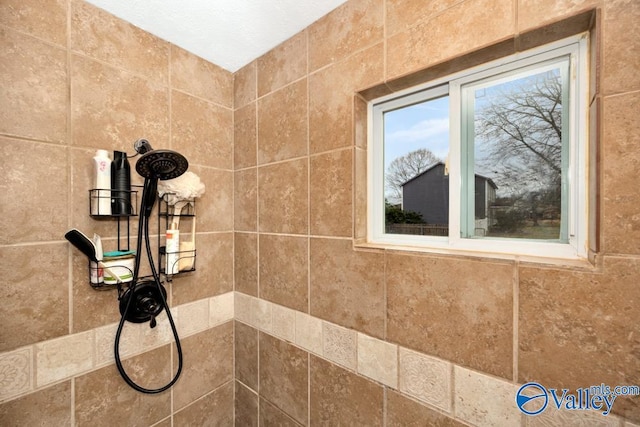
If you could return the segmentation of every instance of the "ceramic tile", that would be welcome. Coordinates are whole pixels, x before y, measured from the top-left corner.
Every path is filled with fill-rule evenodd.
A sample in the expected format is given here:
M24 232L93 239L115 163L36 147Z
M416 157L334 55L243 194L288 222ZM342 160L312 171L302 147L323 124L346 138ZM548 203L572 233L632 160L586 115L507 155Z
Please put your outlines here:
M224 294L233 290L233 233L196 234L196 272L182 274L173 278L171 288L172 304L178 305ZM189 234L185 231L179 235L186 242Z
M391 390L387 390L386 397L386 425L389 427L404 427L408 426L415 427L426 425L436 427L461 427L465 425L457 421L405 397Z
M580 387L604 383L610 385L640 383L640 357L637 353L640 318L635 306L640 299L637 283L640 272L640 263L637 259L617 258L604 258L604 270L600 272L540 269L532 267L520 269L519 308L518 380L522 382L535 381L549 387L576 389ZM616 400L613 412L634 420L640 418L640 407L637 400L620 397Z
M171 417L167 417L167 418L157 423L152 425L152 427L172 427L172 419Z
M170 413L170 394L164 393L151 395L140 393L131 388L120 376L114 365L110 365L82 376L75 379L75 421L77 426L111 426L116 425L139 426L148 426L167 417ZM132 380L144 387L151 388L157 388L162 386L170 380L170 354L169 347L166 346L122 362L125 370Z
M307 154L308 116L308 105L307 80L303 79L289 85L258 100L257 106L258 116L257 122L258 156L258 163L263 164L300 157Z
M383 426L383 387L378 385L339 367L314 356L310 356L310 381L311 405L310 410L311 424L316 425Z
M302 31L269 51L257 60L258 94L258 98L277 89L302 77L307 74L307 31Z
M388 37L399 32L410 28L418 24L427 22L435 16L441 13L451 6L461 2L461 0L439 0L431 1L427 8L422 0L388 0L385 5L386 9L385 17L386 31L386 36Z
M290 427L298 427L302 425L297 422L292 418L265 399L260 399L259 417L260 425L267 426Z
M196 205L197 227L197 232L224 231L232 231L234 223L232 214L233 210L233 180L234 182L233 172L213 169L209 168L202 168L194 170L206 187L205 192L197 201Z
M226 70L172 44L171 49L171 84L173 88L207 100L223 106L231 108L233 106L234 88L233 74Z
M244 294L239 292L234 292L234 311L236 320L238 320L251 326L252 311L251 310L253 297Z
M2 378L0 382L0 402L23 393L29 392L33 390L33 350L30 346L12 351L0 354L0 372L2 372ZM4 410L0 409L0 414ZM0 415L0 421L2 416Z
M457 258L437 258L429 256L412 256L389 253L386 260L387 302L387 338L405 347L505 378L512 379L513 301L514 264ZM458 344L462 342L466 344L462 347Z
M323 342L323 357L334 363L355 371L357 367L357 334L355 331L332 324L328 322L322 322L323 332L322 330Z
M114 352L114 344L118 326L115 322L114 323L95 329L95 356L96 360L95 365L99 367L114 363L115 359ZM126 323L122 331L118 347L120 358L124 359L143 350L141 347L141 330L130 323Z
M571 427L619 427L621 424L620 419L611 415L603 416L599 411L570 411L565 409L557 410L552 402L543 412L533 417L526 417L524 425L528 427L564 426Z
M523 51L550 43L588 31L593 27L595 21L597 20L595 11L587 9L575 14L564 17L560 19L518 34L516 41L517 49ZM595 58L593 62L598 63L599 59Z
M407 30L390 37L387 41L387 54L386 58L388 79L400 76L455 57L467 52L495 43L514 35L515 31L515 18L514 2L501 0L473 0L461 2L426 22L423 22ZM492 22L492 25L478 25L479 22Z
M234 167L237 169L255 166L257 163L257 115L256 102L251 103L234 111Z
M166 85L168 81L169 61L169 43L101 9L81 0L71 0L70 37L70 47L72 51L108 63L113 66L127 70Z
M259 208L259 232L269 232L299 234L306 234L308 230L308 184L308 168L306 159L301 159L260 167L258 173Z
M267 332L271 332L272 328L272 304L268 301L256 298L252 299L251 314L252 318L251 325L263 331Z
M258 330L239 322L235 322L235 379L241 382L248 387L256 391L258 390Z
M54 340L42 342L35 344L36 387L41 387L54 382L72 377L89 370L95 366L94 355L94 345L95 335L94 331L79 333L80 334L68 335Z
M256 61L253 61L234 73L234 108L240 108L255 100L257 96L257 80Z
M69 101L68 74L65 50L53 47L48 44L2 26L0 33L0 78L4 83L0 89L0 133L62 144L67 143L67 106ZM8 10L3 6L2 13Z
M236 381L235 390L235 426L242 427L258 427L259 414L258 411L258 395L246 387L238 381Z
M309 70L312 71L345 58L354 53L383 39L383 0L352 0L344 4L317 21L309 27Z
M224 385L217 389L183 409L175 413L173 417L173 427L192 426L232 426L234 422L234 381L229 381Z
M184 358L184 364L182 374L180 378L173 388L174 410L180 409L229 381L233 378L233 345L234 339L232 322L228 322L222 325L205 331L182 340L183 353L189 356ZM174 369L177 362L174 356Z
M50 339L69 333L68 317L69 313L68 276L68 254L64 244L48 244L46 245L10 246L0 248L0 273L3 277L4 289L3 304L0 305L0 317L3 323L0 342L0 351L6 351L25 345ZM44 281L41 272L46 272L47 276ZM34 295L41 295L46 297L34 297Z
M393 388L397 388L398 378L398 346L363 334L359 333L357 339L357 369L359 374L366 376Z
M244 293L248 295L257 296L257 275L258 271L257 256L257 246L258 234L235 233L235 239L234 254L235 260L234 264L235 272L235 290Z
M202 331L209 328L209 301L205 299L181 305L173 310L175 313L177 330L180 336L186 337Z
M451 381L452 365L445 361L431 357L400 347L399 352L399 390L417 399L434 406L446 412L451 412L451 404L452 386Z
M317 354L322 355L323 346L322 327L322 322L321 320L303 313L297 312L295 314L295 344L307 350Z
M310 291L311 297L310 314L336 324L378 337L382 337L384 333L384 257L382 253L357 250L353 250L351 240L325 239L312 238L310 244L310 272L311 282Z
M356 92L379 83L383 80L383 44L378 44L354 55L344 61L332 65L313 74L309 78L309 152L313 154L353 145L353 99Z
M601 176L603 167L602 158L602 154L603 148L600 144L602 131L603 107L602 109L603 99L597 95L589 109L589 164L596 166L590 169L588 178L589 182L588 190L590 195L594 195L589 199L589 210L588 214L590 219L588 226L588 234L589 250L593 253L600 252L602 245L602 234L603 228L601 224L603 216L602 211L603 194L601 190L603 184ZM595 264L592 259L590 261Z
M304 237L297 237L261 234L259 238L259 270L260 298L300 311L307 311L308 305L308 239Z
M119 321L120 317L119 306L116 290L104 291L97 291L90 286L89 280L88 261L87 257L74 247L69 244L70 249L72 253L72 300L73 320L71 332L76 333L86 331ZM67 325L64 330L69 330ZM105 241L103 245L108 244ZM63 291L67 292L67 288Z
M231 109L222 107L213 103L173 90L171 96L171 147L185 156L191 164L195 164L229 170L233 168L233 113Z
M525 1L518 1L517 18L518 26L518 30L522 31L526 29L537 27L544 23L558 20L562 18L593 7L599 6L601 0L541 0L535 4Z
M351 148L311 157L310 162L310 233L314 235L323 235L341 237L351 237L353 233L352 206L353 170L353 152Z
M520 424L522 413L512 401L518 388L514 385L455 365L454 369L455 399L454 407L456 417L473 425L480 425L503 426L508 427ZM491 390L490 394L486 390Z
M75 228L82 231L90 237L94 233L101 236L104 251L117 250L117 221L103 219L90 216L90 195L89 190L94 187L94 173L93 158L96 154L96 149L74 148L68 149L68 168L66 175L70 175L70 184L61 183L61 188L69 187L67 196L69 205L68 209L69 223ZM130 161L132 185L142 184L142 179L135 171L135 161ZM131 221L131 244L135 244L138 227L137 221ZM139 202L141 198L141 188L131 187L137 196L132 197ZM88 274L87 258L85 256L83 275L86 279ZM73 248L71 252L75 255L82 256L81 252ZM127 150L131 150L134 143L130 143ZM124 246L126 243L126 235L122 240ZM155 208L152 217L157 218ZM67 225L62 235L69 229Z
M139 329L140 337L140 341L137 346L140 351L146 351L170 343L174 342L173 332L165 310L156 317L157 326L154 328L150 328L149 323L145 323L136 325L131 325L128 327L135 326ZM175 318L175 310L171 311L175 323L176 319Z
M252 168L234 172L234 227L236 231L257 231L258 212L257 209L258 204L257 193L258 186L257 179L257 168Z
M109 148L116 150L132 152L132 143L141 138L147 139L155 149L169 147L169 95L167 87L125 71L76 55L71 55L71 114L72 144L77 147L89 147L99 149ZM145 102L139 102L143 93Z
M67 381L36 392L6 403L0 404L0 425L7 426L24 426L47 425L56 426L71 425L71 381Z
M260 363L259 371L260 395L302 424L306 424L308 407L308 353L271 336L260 333L259 343Z
M56 0L43 4L37 0L8 0L3 3L3 7L0 11L0 23L19 31L24 32L40 39L66 47L67 44L66 31L68 0Z
M640 143L640 126L636 119L636 113L640 108L640 92L603 99L603 140L601 144L603 157L602 168L603 175L601 183L603 204L602 209L603 214L602 229L603 236L601 249L611 253L640 254L640 217L638 208L640 201L640 194L634 184L633 177L640 166L640 155L637 148Z
M355 204L354 211L354 234L356 239L365 239L367 235L367 193L368 189L367 166L367 151L355 148L355 155L354 190L355 195L354 200Z
M273 326L272 331L273 335L290 342L295 342L295 326L296 312L293 310L279 305L273 304L272 307L272 316Z
M209 327L212 327L233 320L234 316L234 297L233 292L229 292L209 299Z

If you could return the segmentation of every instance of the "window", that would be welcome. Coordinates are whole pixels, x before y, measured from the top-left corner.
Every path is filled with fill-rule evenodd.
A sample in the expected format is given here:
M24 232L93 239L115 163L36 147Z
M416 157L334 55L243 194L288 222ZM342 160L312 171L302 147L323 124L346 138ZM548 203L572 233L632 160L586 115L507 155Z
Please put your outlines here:
M370 102L369 199L369 240L378 243L564 258L585 258L587 253L587 149L587 36L574 37L506 58Z

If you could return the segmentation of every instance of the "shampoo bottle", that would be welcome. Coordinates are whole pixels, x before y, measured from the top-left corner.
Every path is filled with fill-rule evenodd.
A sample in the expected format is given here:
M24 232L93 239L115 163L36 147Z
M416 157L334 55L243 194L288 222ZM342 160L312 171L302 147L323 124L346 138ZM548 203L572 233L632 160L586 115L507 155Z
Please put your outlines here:
M92 201L91 212L94 215L111 215L111 160L107 151L108 150L97 150L95 157L93 157L95 175L94 176L94 187L95 191L92 194L91 203Z
M174 224L171 224L171 228L166 230L166 266L165 273L170 275L179 273L179 260L180 256L179 252L180 248L179 237L179 230L176 228L174 228Z
M112 215L129 215L133 214L133 208L131 204L131 185L130 166L125 152L118 151L114 151L114 159L111 165L111 211Z

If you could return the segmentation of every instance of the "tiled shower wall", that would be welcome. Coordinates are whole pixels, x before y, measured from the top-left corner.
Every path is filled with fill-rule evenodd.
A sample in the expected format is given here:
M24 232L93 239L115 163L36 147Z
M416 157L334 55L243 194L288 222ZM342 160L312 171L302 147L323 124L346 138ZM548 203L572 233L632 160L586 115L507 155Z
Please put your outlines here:
M434 425L520 425L623 425L623 419L640 422L639 398L617 398L613 416L577 420L568 411L548 412L545 417L521 419L513 402L516 384L535 380L546 386L574 389L595 384L640 384L640 230L639 221L640 191L634 181L640 162L638 112L640 108L639 1L478 0L452 1L394 0L351 0L235 74L235 164L236 417L239 425ZM587 29L592 28L591 135L592 206L591 265L567 266L521 260L423 254L360 245L366 222L366 113L364 101L434 76Z
M192 425L233 421L233 228L233 75L80 0L3 0L0 5L0 148L2 155L1 209L7 230L0 239L0 274L3 291L0 306L0 401L0 425L97 425L172 425ZM174 280L167 288L184 344L185 364L182 377L172 391L151 397L132 391L119 377L113 363L113 338L119 315L116 291L97 292L89 287L87 259L62 238L71 227L103 236L105 250L116 249L117 221L90 219L88 195L92 176L92 158L97 148L133 152L133 141L146 137L155 148L170 148L183 153L206 186L206 192L197 202L197 271ZM171 345L165 317L156 330L126 324L121 354L134 356L125 362L128 372L144 387L159 387L170 380L178 359ZM133 246L137 232L136 217L131 224ZM157 234L157 222L153 213L150 229Z
M512 425L520 421L512 403L514 384L534 379L548 386L575 388L595 384L638 384L640 237L637 217L640 195L634 176L638 166L639 43L637 1L353 0L233 75L77 0L42 2L6 0L0 7L2 102L0 122L3 155L2 210L10 224L0 241L5 296L0 308L3 324L0 343L1 391L0 424L32 425L43 418L53 425L199 425L232 423L234 395L236 425L338 425L444 425L473 424ZM591 8L599 9L596 63L600 78L592 85L592 132L599 136L597 153L596 268L569 268L516 261L422 255L410 252L353 248L364 224L364 163L366 156L362 102L353 103L356 91L367 97L412 80L419 70L432 70L455 59ZM86 259L60 237L71 227L100 234L115 246L115 222L89 219L87 193L91 175L90 159L96 148L128 150L140 136L185 154L208 188L198 205L198 271L174 281L169 290L188 359L182 379L168 395L142 396L125 387L110 359L110 344L118 314L114 292L95 293L87 284ZM143 373L141 380L164 382L177 358L168 344L166 321L150 337L148 329L130 329L127 367ZM640 419L637 400L619 398L613 409L619 416L581 420L588 424L619 425ZM530 420L558 425L576 424L563 413ZM232 330L234 288L237 322ZM537 36L554 38L552 29Z

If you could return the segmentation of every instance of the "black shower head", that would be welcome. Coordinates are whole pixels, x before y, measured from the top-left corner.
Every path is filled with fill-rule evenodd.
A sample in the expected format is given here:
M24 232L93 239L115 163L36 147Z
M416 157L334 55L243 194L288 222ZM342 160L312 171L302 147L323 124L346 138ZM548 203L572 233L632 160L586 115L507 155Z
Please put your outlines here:
M160 180L166 180L175 178L181 176L188 168L188 160L182 155L174 151L162 149L158 150L153 150L151 146L147 140L142 139L133 144L136 151L142 155L138 160L136 164L136 170L142 177L149 178L156 178Z

